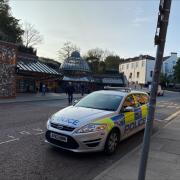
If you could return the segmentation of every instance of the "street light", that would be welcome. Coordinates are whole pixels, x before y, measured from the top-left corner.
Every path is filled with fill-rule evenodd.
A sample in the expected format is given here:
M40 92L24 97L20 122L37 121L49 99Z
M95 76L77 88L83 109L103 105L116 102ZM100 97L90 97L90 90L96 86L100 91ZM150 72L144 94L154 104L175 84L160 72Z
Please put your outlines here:
M158 19L155 37L155 45L157 45L156 61L155 64L153 78L150 95L150 99L148 111L148 116L146 122L145 132L144 135L142 153L140 163L138 176L138 180L145 180L145 179L147 164L148 157L150 145L150 138L152 131L156 102L156 98L158 86L163 59L164 50L166 37L170 11L171 5L171 1L173 0L160 0Z

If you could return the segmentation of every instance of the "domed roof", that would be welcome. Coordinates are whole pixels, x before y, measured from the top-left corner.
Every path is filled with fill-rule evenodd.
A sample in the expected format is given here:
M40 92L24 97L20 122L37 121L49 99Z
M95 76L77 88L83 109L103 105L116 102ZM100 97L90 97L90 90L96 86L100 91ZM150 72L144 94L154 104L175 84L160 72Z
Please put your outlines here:
M78 51L74 51L71 53L71 57L76 58L80 58L80 53Z
M77 51L73 51L75 52L72 52L70 57L64 60L64 61L61 65L60 69L62 69L64 71L75 71L90 72L90 69L88 63L82 58L81 57L79 52Z

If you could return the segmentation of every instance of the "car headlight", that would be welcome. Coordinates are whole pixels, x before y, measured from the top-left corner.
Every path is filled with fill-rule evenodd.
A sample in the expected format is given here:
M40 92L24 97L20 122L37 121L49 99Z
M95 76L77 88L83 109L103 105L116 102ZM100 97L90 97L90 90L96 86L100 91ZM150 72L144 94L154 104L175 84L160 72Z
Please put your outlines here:
M47 122L47 128L49 128L50 124L53 119L53 115L51 116L50 117Z
M107 124L89 124L87 125L86 125L76 131L76 133L84 133L95 132L105 130L107 128Z

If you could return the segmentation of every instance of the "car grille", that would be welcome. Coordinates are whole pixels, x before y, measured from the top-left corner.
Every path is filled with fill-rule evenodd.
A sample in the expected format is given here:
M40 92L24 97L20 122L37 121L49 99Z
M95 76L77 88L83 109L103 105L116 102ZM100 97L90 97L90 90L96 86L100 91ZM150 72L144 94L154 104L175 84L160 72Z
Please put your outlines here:
M55 139L52 139L50 136L51 131L47 131L45 135L48 142L52 143L53 144L64 148L71 149L77 149L79 146L79 144L71 137L67 135L62 134L53 132L53 133L61 135L67 137L67 142L63 142Z
M70 132L74 130L76 128L72 127L66 126L54 123L50 123L51 127L56 128L54 129L58 129L64 131L70 131Z

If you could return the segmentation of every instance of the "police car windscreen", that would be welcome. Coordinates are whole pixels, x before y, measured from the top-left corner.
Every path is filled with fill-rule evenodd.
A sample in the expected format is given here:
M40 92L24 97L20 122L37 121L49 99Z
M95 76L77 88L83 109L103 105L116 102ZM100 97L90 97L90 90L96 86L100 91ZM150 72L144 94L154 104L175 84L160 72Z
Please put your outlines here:
M97 93L92 93L81 100L74 106L77 107L83 107L97 109L109 111L116 111L118 108L123 98L124 97L119 95L115 95L99 93L95 92Z

